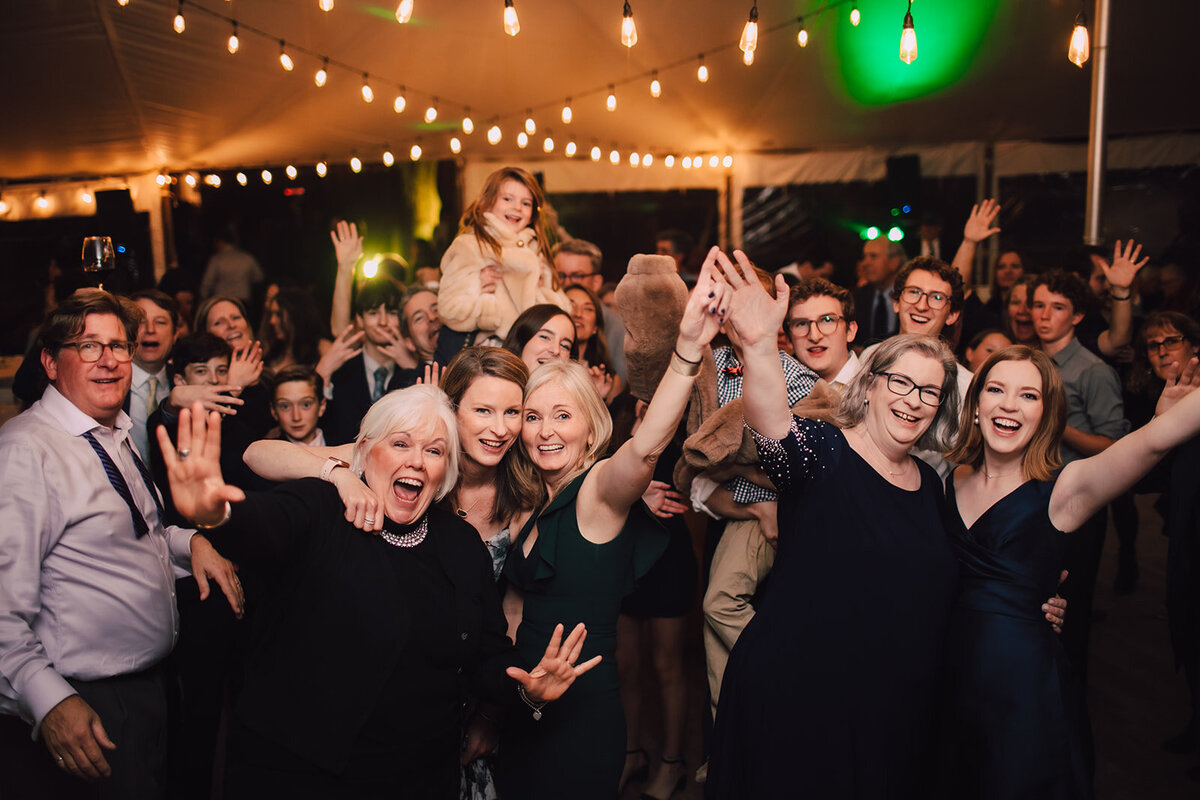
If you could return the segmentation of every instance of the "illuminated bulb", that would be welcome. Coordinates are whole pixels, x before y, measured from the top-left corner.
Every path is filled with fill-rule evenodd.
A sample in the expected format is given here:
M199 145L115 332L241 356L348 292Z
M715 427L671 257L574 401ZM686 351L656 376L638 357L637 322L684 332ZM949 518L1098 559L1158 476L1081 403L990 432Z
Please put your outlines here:
M451 137L449 144L452 153L457 154L461 151L461 144L460 140L456 137Z
M1 198L0 200L0 215L6 214L10 209L9 204Z
M419 144L413 144L410 150L410 159L415 162L419 160L422 153L422 149Z
M1068 59L1081 68L1090 57L1090 43L1086 15L1081 10L1076 17L1068 49Z
M470 115L469 107L468 109L467 107L465 115L462 121L462 129L463 133L469 135L473 133L474 129L474 123Z
M531 115L531 111L527 111L527 117L524 123L525 130L529 135L533 135L537 129L536 124Z
M239 171L236 175L236 179L239 185L244 186L248 185L248 179L245 173Z
M94 196L88 189L84 188L80 194L80 200L85 204L91 205L94 201ZM193 186L194 184L194 177L193 179Z
M913 19L911 12L911 0L909 1L909 9L904 18L903 23L899 54L900 60L907 64L911 64L916 59L918 54L917 41Z
M371 258L363 262L363 275L367 278L373 278L378 274L379 258Z
M802 18L800 20L800 27L797 36L797 44L801 47L807 47L809 36L807 31L804 26Z
M681 162L681 166L685 169L690 169L692 166L692 161L691 157L684 156Z
M726 168L730 168L733 164L733 159L731 155L726 155L722 160L722 165Z
M425 111L424 116L424 121L428 124L433 122L437 119L438 113L436 106L436 97L434 100L434 104L430 105Z
M573 112L570 99L568 98L561 111L561 119L564 124L571 124L573 117Z
M170 181L169 177L165 174L158 174L155 179L157 185L161 187L166 185Z
M630 4L627 0L624 4L620 38L621 43L628 48L632 48L637 43L638 39L636 28Z
M715 168L719 166L720 162L720 158L715 155L709 157L709 166Z
M503 25L505 33L511 36L516 36L520 31L520 24L513 4L513 0L505 0L505 6L503 14Z
M129 0L117 0L119 6L124 7L128 5Z
M610 151L609 158L611 164L615 165L619 164L620 160L620 156L619 152L615 149Z
M525 130L518 133L516 141L519 148L524 149L528 144L529 138Z
M372 103L374 99L374 94L372 89L369 85L367 72L363 74L363 83L361 89L361 95L365 103Z
M630 166L635 167L639 166L640 162L640 155L636 152L631 152L629 156L629 162Z
M350 166L352 171L357 174L361 172L362 168L362 162L356 155L350 159Z
M207 184L214 188L218 188L222 185L222 181L219 175L214 174L210 174L206 179Z
M314 83L318 88L326 86L328 75L327 69L328 67L328 58L325 58L321 66L314 75Z
M237 22L232 22L232 31L227 41L227 49L230 54L235 54L239 51L240 41L237 32Z
M673 155L668 155L664 157L664 165L668 168L673 168L675 163L675 159Z
M749 66L754 63L755 55L755 50L748 50L743 53L743 61L745 65Z
M398 114L403 112L406 107L406 99L404 95L404 88L402 85L399 92L396 96L393 102L393 111Z
M748 57L757 48L758 42L758 14L757 3L755 2L749 13L747 21L744 26L739 43L739 47ZM752 58L746 63L752 63Z
M487 132L487 140L492 145L498 144L502 138L502 131L498 125L492 125Z
M334 6L334 0L318 0L318 4L319 8L323 11L328 12L332 10Z
M327 163L323 160L316 163L315 168L318 177L325 177L327 173Z
M549 153L553 151L555 146L554 140L550 136L546 136L543 142L543 152Z
M573 140L568 142L564 149L564 151L567 157L574 157L577 152L577 145Z
M651 153L647 153L643 155L641 163L643 167L650 167L653 163L653 157Z
M280 40L280 53L279 60L281 65L284 70L289 72L293 71L295 65L293 59L287 53L285 49L285 44L284 40Z
M706 83L709 79L709 71L703 61L703 57L701 55L697 71L697 80L702 83Z
M606 109L610 112L615 111L617 103L614 85L609 85L609 92L606 99Z
M400 0L395 13L396 18L398 23L404 24L410 21L413 12L414 0Z
M652 79L650 83L650 93L653 98L659 98L661 94L661 84L657 76L656 70L652 75Z
M50 204L48 199L43 192L38 197L35 201L36 207L40 210L44 210L48 209Z
M850 21L853 26L858 26L860 22L861 16L856 2L855 2L850 13Z
M288 164L285 169L285 173L289 180L295 180L298 175L298 170L294 165Z
M385 166L390 167L394 164L394 157L393 153L389 150L385 150L382 155L382 161Z
M183 13L182 1L178 7L173 23L173 29L178 34L184 33L186 26L186 22Z
M191 173L187 173L184 178L185 183L191 188L195 187L197 183L197 180L195 175ZM84 202L90 202L89 200Z
M599 146L593 146L590 151L590 157L593 162L599 161L602 155L602 152Z
M271 172L265 168L261 173L261 178L264 184L270 185L273 177Z

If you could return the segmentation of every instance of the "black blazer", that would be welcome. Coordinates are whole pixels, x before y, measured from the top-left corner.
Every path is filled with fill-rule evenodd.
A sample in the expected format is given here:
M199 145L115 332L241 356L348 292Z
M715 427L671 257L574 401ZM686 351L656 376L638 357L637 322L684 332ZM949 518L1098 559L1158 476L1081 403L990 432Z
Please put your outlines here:
M348 361L331 376L333 395L320 422L327 444L333 446L353 441L357 434L362 419L372 404L371 392L372 387L368 385L363 357L361 353ZM391 391L413 385L420 374L418 370L402 369L397 365L385 390Z
M240 721L257 733L325 769L337 772L345 768L354 742L406 644L413 614L441 615L460 632L456 661L462 697L470 695L505 706L517 700L516 684L503 671L517 662L493 577L491 559L475 528L437 507L429 509L430 536L445 574L455 587L453 609L408 608L401 601L396 575L383 549L392 547L379 537L365 534L343 519L344 508L333 485L313 478L284 483L271 492L250 494L245 502L235 504L229 524L206 533L223 554L263 570L267 596L256 623L247 663L245 681L236 710ZM416 713L410 724L423 725Z
M886 330L876 331L873 325L873 314L876 289L873 284L867 284L854 290L855 314L858 325L858 332L854 344L868 346L883 340L898 333L898 314L892 326ZM889 291L885 296L885 301L890 305L892 301Z

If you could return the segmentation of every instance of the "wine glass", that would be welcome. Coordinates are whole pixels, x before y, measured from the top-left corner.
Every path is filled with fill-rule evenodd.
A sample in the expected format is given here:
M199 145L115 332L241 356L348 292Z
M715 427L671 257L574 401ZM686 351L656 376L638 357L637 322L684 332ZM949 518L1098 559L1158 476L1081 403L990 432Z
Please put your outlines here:
M107 236L87 236L83 241L81 261L83 272L100 276L111 274L115 269L115 252L111 238ZM102 282L97 288L103 288Z

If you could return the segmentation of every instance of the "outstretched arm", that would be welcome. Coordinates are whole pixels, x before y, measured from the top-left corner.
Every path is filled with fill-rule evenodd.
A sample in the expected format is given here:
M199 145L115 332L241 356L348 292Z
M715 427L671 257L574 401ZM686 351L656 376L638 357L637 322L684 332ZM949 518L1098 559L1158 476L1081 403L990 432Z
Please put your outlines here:
M280 440L259 440L250 444L243 455L243 460L252 471L268 480L281 481L320 477L330 457L349 462L353 456L353 443L332 447L308 447ZM327 480L334 484L345 507L345 518L362 531L381 531L383 519L378 498L357 475L346 468L339 467L328 473Z
M1112 301L1110 327L1098 336L1098 348L1104 355L1113 356L1123 347L1131 342L1133 337L1133 285L1137 273L1149 261L1149 257L1139 260L1142 245L1135 245L1134 240L1127 240L1123 251L1119 240L1115 243L1112 263L1102 262Z
M792 414L788 406L786 385L776 345L776 335L786 315L789 295L786 283L781 275L776 277L776 297L771 298L758 280L741 251L735 251L737 268L726 260L721 264L733 289L730 304L729 320L742 342L744 420L753 430L771 439L784 439L790 429Z
M1068 464L1062 471L1051 496L1049 511L1051 522L1060 530L1068 532L1075 530L1100 509L1136 483L1170 450L1200 433L1200 392L1194 391L1200 384L1200 362L1194 357L1174 382L1168 383L1160 399L1156 415L1148 424L1118 440L1100 454Z
M354 269L363 252L363 238L358 236L356 224L339 221L330 235L333 243L337 264L331 314L331 331L343 331L351 323L351 303Z
M1000 210L1000 204L994 199L985 199L982 203L974 205L964 227L963 240L951 264L962 276L965 287L969 289L972 285L972 276L974 260L978 244L994 234L999 233L1001 229L992 225Z

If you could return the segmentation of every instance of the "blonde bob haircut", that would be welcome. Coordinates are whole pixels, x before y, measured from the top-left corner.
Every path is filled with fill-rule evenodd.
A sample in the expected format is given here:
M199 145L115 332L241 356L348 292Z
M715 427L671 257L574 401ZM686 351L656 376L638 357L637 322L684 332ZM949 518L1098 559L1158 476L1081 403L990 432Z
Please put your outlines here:
M1043 414L1026 448L1022 463L1023 477L1027 480L1050 481L1062 464L1058 449L1066 423L1066 397L1064 385L1055 364L1045 353L1025 345L1012 345L991 354L976 373L970 385L962 410L960 434L953 450L946 455L948 461L978 469L982 466L984 458L983 436L976 420L979 404L979 399L991 371L998 363L1006 361L1026 361L1032 363L1040 374L1043 406Z
M387 393L372 405L363 418L354 446L351 469L361 477L371 451L383 439L393 432L402 431L413 433L436 431L439 423L444 430L447 446L447 468L434 500L439 500L455 487L458 478L459 440L456 418L446 394L436 386L416 385Z
M579 406L579 412L584 416L591 436L591 440L581 461L560 483L564 485L592 466L607 449L612 433L612 421L609 412L597 390L588 371L576 361L555 360L543 364L533 371L525 387L524 397L526 402L536 390L549 383L557 382L568 392Z
M953 445L958 428L958 409L960 401L957 380L957 363L951 349L939 338L915 334L900 334L889 338L878 344L861 370L845 387L839 408L834 418L836 424L843 430L854 426L865 420L867 409L867 393L875 377L881 373L890 371L898 359L909 352L916 352L941 363L945 372L941 387L942 401L928 429L916 443L916 448L944 453Z

